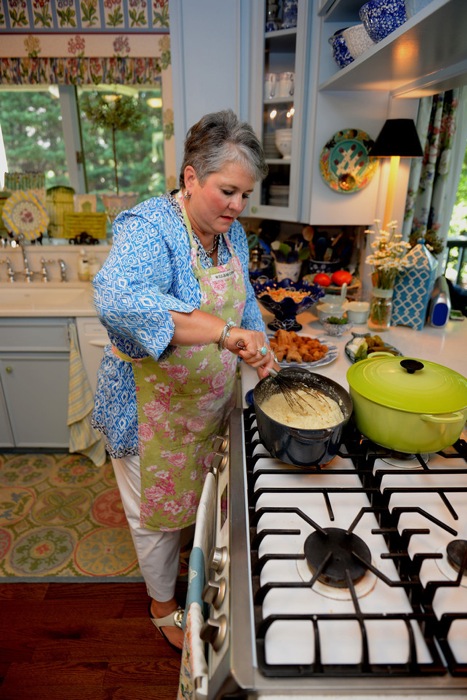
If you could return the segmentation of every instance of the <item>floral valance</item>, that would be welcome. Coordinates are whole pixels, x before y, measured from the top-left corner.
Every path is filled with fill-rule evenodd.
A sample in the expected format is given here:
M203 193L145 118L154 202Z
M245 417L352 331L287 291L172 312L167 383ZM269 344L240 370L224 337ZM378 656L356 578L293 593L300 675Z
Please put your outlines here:
M35 58L0 58L0 85L11 85L57 84L66 85L115 84L138 85L153 85L159 82L163 65L160 57L145 58L137 57L124 57L96 58L78 57L46 58L39 57Z
M0 0L0 32L32 32L39 33L56 32L62 30L70 32L92 32L96 33L121 31L138 33L151 32L158 28L169 28L169 0L25 0Z

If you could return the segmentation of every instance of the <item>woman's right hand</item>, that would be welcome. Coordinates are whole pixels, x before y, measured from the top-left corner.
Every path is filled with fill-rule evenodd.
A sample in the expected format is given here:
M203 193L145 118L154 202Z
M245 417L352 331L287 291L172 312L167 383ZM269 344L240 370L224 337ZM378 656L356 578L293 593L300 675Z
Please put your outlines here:
M264 332L243 329L237 327L233 327L224 344L224 347L238 356L249 365L257 369L265 370L274 365L275 359Z

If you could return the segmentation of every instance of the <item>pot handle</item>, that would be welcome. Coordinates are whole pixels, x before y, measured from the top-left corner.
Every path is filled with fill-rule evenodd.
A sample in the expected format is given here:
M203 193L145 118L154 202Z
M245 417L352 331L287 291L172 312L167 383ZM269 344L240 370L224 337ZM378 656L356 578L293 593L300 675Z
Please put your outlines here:
M455 423L464 418L463 414L459 412L455 412L455 413L447 415L439 415L421 414L420 418L426 422L439 423Z

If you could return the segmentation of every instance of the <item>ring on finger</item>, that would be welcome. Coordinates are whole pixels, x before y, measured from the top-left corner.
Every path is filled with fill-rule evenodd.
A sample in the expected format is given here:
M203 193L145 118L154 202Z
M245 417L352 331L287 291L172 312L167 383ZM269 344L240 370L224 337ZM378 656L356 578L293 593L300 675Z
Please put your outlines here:
M268 348L266 346L262 346L258 351L260 355L264 357L266 356L268 352Z

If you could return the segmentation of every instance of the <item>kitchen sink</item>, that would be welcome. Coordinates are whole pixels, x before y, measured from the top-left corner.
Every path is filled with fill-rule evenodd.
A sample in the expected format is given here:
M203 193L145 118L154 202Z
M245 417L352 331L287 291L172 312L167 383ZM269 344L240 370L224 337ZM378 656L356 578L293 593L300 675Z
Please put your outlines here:
M17 286L13 284L0 286L0 316L13 316L36 315L42 316L55 315L95 315L93 306L91 285L74 286L64 283L60 285L47 285L41 286L34 284Z

